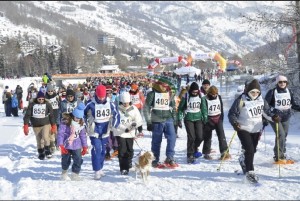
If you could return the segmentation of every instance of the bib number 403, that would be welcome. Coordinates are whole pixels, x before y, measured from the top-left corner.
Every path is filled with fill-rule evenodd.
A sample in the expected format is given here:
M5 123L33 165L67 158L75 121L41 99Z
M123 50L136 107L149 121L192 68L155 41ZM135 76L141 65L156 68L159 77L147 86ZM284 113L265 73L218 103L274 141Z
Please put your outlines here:
M156 104L161 105L168 105L169 104L169 100L167 99L157 99L155 102Z

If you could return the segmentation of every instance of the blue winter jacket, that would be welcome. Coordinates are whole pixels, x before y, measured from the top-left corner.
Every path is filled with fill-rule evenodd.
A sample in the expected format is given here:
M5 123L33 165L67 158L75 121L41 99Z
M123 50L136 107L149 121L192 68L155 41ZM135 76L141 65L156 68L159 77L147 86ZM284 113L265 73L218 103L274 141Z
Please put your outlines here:
M107 134L110 129L111 129L110 126L116 128L119 126L120 122L120 116L119 111L115 104L111 102L110 101L110 106L111 110L112 120L107 122L99 123L94 123L95 125L94 132L99 134L99 138L102 138L102 135ZM87 121L87 115L90 110L91 113L93 118L95 118L95 104L105 104L107 103L107 99L105 99L102 103L96 96L94 97L88 101L84 111L85 121Z

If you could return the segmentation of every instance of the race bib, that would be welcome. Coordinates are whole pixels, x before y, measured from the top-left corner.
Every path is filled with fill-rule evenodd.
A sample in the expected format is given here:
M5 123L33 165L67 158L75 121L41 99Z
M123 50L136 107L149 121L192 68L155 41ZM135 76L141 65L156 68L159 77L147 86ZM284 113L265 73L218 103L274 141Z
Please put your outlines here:
M201 106L201 99L198 95L197 97L190 97L188 102L187 103L187 108L186 112L193 113L200 112Z
M207 100L208 114L208 116L215 116L221 114L221 104L218 96L217 99L213 100Z
M121 112L120 113L120 122L121 124L127 126L125 127L129 127L132 123L132 118L128 115L125 113L125 114Z
M245 101L245 107L247 110L248 116L252 118L259 118L259 117L261 118L263 111L264 106L263 102L259 101Z
M33 109L32 116L35 118L45 118L46 116L46 104L35 104L34 106L33 104Z
M160 110L169 110L169 93L155 93L154 105L153 109Z
M137 95L131 95L131 100L132 104L135 104L133 105L138 104L140 103L140 101L139 94L135 94Z
M291 97L289 91L286 93L278 93L276 89L274 92L275 102L275 108L279 110L286 110L291 108Z
M49 101L51 104L53 109L58 109L59 107L58 106L58 102L56 97L49 99Z
M68 102L67 105L67 111L65 112L70 113L72 113L75 108L76 108L77 104L77 102L71 103Z
M95 120L93 120L97 123L108 122L111 116L111 111L110 104L108 101L105 105L101 104L95 104Z

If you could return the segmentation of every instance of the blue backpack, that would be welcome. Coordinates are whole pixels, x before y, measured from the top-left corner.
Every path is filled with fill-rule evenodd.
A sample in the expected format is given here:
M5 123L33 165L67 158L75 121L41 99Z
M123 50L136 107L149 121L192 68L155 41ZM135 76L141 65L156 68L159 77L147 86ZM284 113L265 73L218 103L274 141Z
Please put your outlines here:
M18 100L16 96L13 96L12 99L11 104L12 108L14 108L18 107Z

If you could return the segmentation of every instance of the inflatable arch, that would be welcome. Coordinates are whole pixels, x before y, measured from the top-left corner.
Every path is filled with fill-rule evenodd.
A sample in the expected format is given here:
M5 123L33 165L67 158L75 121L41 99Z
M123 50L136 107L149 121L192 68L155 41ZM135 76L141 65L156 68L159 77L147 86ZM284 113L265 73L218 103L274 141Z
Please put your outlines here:
M218 53L191 53L186 57L188 58L184 58L183 56L172 57L156 58L148 65L148 70L153 70L160 64L167 64L178 63L182 63L182 65L187 67L191 65L193 59L194 60L200 60L213 59L217 61L218 61L220 70L221 70L224 72L226 70L227 64L226 60Z

